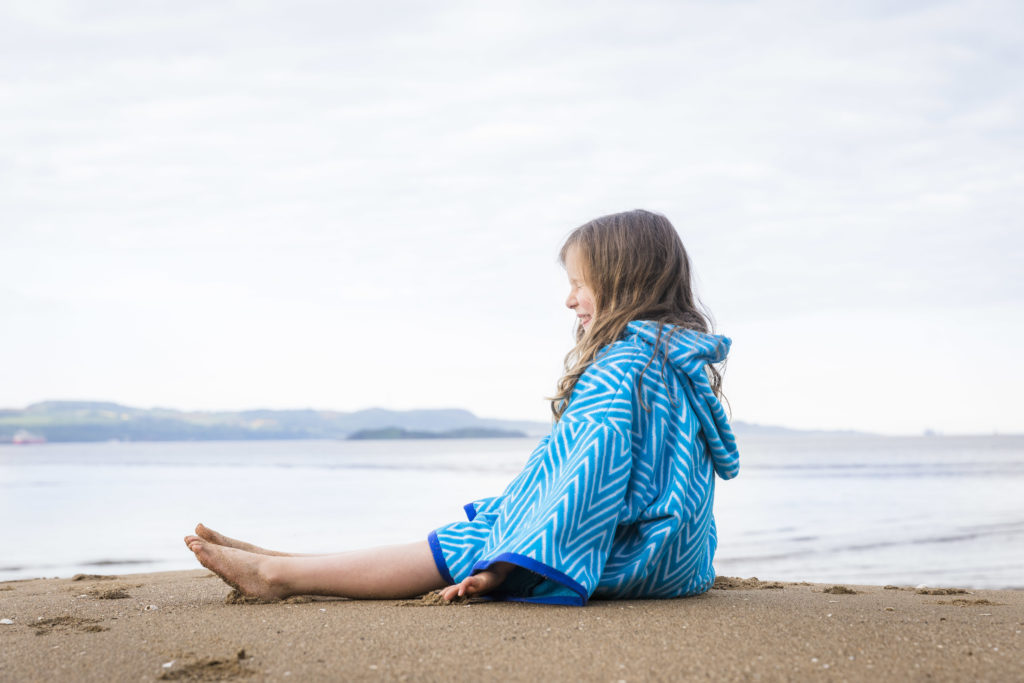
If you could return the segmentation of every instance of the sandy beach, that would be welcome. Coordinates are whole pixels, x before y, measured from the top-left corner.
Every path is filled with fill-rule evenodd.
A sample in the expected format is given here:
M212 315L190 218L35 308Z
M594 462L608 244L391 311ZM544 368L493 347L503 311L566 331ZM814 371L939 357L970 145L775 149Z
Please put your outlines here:
M1024 676L1024 591L971 591L774 582L720 578L715 589L696 598L654 601L595 601L583 608L497 603L438 605L431 600L369 601L300 598L271 605L229 601L230 588L206 570L0 582L0 681L216 680L586 680L619 681L707 679L720 680L796 680L809 677L839 680L1021 680Z

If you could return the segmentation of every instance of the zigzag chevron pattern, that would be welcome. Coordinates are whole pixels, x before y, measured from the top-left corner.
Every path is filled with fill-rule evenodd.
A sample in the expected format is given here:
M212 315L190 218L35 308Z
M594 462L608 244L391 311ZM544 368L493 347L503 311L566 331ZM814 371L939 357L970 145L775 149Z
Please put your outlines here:
M623 339L607 346L579 380L565 414L533 452L525 467L500 496L475 501L466 507L471 520L447 525L431 533L431 543L440 572L456 582L496 561L508 561L534 573L529 586L495 596L529 601L584 604L589 597L672 597L705 592L715 580L712 562L717 542L713 508L715 472L725 480L738 474L739 454L724 410L713 393L704 370L707 363L723 361L731 343L727 338L645 321L630 322Z

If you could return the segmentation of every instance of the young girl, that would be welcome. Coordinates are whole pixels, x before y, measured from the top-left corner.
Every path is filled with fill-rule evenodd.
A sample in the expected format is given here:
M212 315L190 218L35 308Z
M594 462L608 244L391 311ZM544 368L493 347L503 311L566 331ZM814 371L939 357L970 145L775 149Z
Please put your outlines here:
M272 599L298 594L334 595L355 598L403 598L441 588L444 599L485 594L494 599L582 605L590 598L678 597L707 591L715 580L712 562L718 539L712 512L715 474L726 480L738 474L738 452L720 397L721 376L713 364L725 361L731 340L709 333L709 324L693 297L688 257L676 231L664 216L638 210L598 218L572 231L559 254L571 283L566 305L577 314L576 345L566 358L566 369L552 403L555 424L502 495L466 504L467 519L432 531L426 541L329 555L307 556L278 553L225 537L201 525L185 541L201 563L246 594Z

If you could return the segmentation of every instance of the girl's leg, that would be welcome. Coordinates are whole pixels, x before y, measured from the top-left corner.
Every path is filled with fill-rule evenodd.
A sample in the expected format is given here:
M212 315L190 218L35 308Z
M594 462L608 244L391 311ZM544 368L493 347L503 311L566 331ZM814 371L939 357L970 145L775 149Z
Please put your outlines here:
M368 599L391 599L413 597L447 585L438 572L429 544L425 541L402 545L387 546L324 556L269 556L218 545L190 535L184 539L202 565L213 571L244 594L269 599L277 599L300 594L326 595Z

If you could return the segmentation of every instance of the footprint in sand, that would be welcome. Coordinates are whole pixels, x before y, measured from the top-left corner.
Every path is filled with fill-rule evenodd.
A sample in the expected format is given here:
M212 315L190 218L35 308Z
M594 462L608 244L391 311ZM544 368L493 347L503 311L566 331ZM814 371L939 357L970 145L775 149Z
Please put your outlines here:
M68 615L46 618L41 618L34 623L29 625L29 627L35 629L35 635L40 636L49 634L55 631L77 630L84 632L98 632L110 630L108 628L100 625L98 619L81 618Z
M128 593L128 589L142 587L143 584L127 585L122 584L113 586L101 587L94 586L80 587L71 587L68 590L78 595L78 597L89 597L102 600L114 600L130 598L133 597Z
M87 594L96 599L107 600L113 600L130 598L131 596L123 585L104 589L93 589L87 592Z
M986 599L971 599L958 598L948 601L939 601L935 604L945 605L962 606L1000 605L1003 603L996 603Z
M314 596L305 596L301 595L293 596L279 600L266 600L261 598L250 596L246 596L236 589L232 589L224 600L224 604L274 604L278 603L291 604L302 604L316 601Z
M250 667L252 658L246 656L246 652L243 648L232 658L201 658L179 664L173 659L167 664L161 666L166 669L160 676L159 680L224 680L255 675L258 671Z

